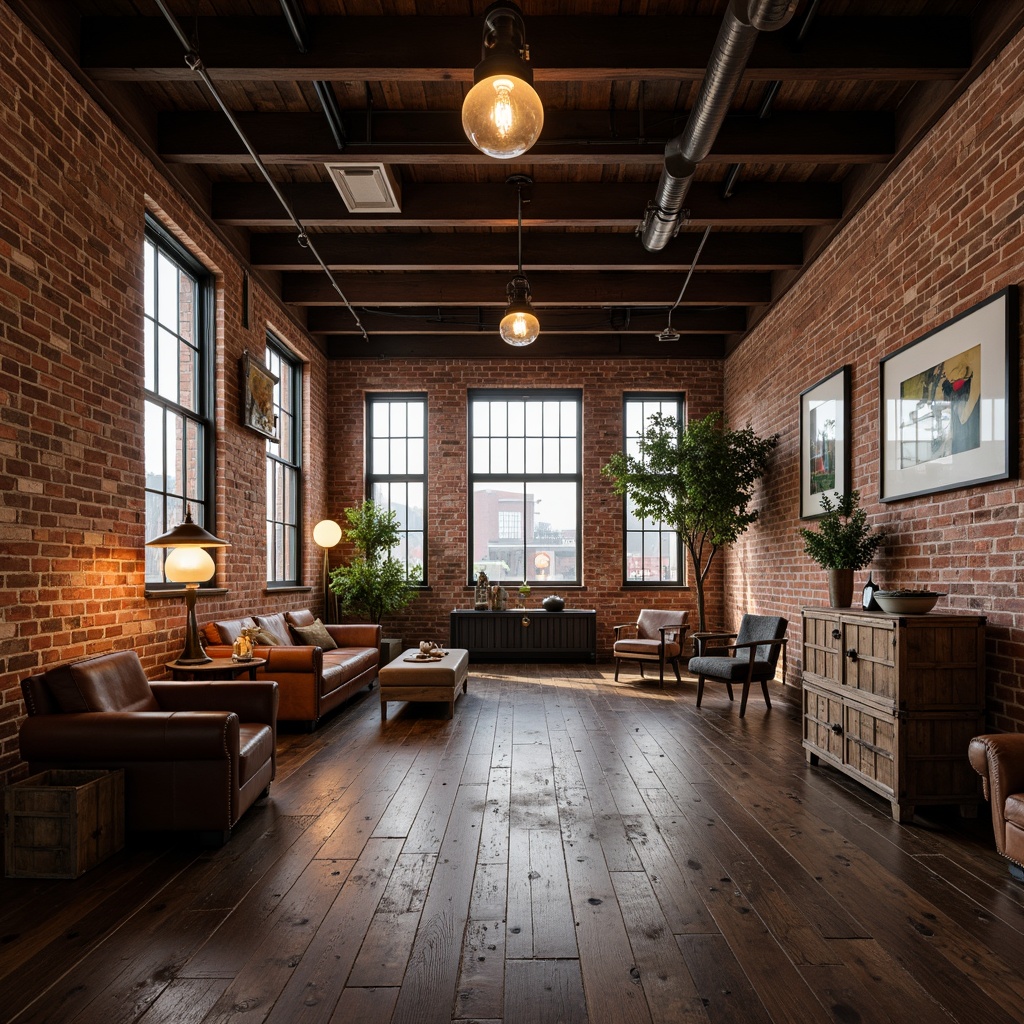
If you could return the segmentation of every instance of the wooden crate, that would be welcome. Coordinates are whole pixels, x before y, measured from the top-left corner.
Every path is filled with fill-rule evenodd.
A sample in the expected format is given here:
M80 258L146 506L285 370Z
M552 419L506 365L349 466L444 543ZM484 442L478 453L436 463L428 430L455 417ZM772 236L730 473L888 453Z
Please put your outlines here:
M124 846L124 773L120 770L55 769L41 773L6 788L4 801L5 869L6 877L51 878L76 878Z

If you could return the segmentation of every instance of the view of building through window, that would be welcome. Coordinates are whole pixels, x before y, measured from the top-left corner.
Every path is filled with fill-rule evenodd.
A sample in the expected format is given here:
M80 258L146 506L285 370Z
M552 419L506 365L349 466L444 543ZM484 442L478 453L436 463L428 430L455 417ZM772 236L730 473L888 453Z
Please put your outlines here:
M580 485L581 395L577 392L536 391L520 392L471 392L470 439L471 515L471 578L482 569L492 581L579 583L581 576L579 539L580 525Z
M301 363L285 349L280 341L268 333L265 364L278 381L274 386L273 402L278 441L266 440L267 510L267 583L294 585L299 582L299 531L301 488Z

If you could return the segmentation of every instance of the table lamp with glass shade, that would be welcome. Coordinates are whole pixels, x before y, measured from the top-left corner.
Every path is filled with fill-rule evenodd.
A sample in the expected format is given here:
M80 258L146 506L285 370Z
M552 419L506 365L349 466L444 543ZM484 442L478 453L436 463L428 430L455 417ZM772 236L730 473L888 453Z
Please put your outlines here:
M342 537L342 528L338 523L332 520L322 520L315 525L313 532L313 538L315 543L324 549L322 575L322 582L324 605L324 617L326 622L337 622L337 597L330 588L330 581L329 550L338 544Z
M187 613L185 647L177 660L180 665L199 665L212 661L201 645L195 611L199 585L213 577L216 566L206 548L227 548L230 544L212 535L192 520L190 509L187 505L182 523L147 543L146 547L160 547L170 549L164 560L164 575L169 582L184 584Z

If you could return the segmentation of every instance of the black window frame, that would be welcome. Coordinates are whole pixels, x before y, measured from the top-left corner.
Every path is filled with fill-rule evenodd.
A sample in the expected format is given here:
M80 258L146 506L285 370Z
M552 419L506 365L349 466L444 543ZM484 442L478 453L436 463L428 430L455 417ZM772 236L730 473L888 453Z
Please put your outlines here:
M685 549L679 531L662 526L656 530L642 525L639 530L630 530L629 525L629 497L623 496L622 536L622 571L623 587L630 589L688 589L688 568ZM641 579L631 579L629 571L629 535L639 533L641 538L641 551L644 550L644 536L650 532L656 532L661 537L671 533L675 538L675 559L679 569L680 579L676 581ZM657 392L627 392L623 394L622 422L623 426L623 448L627 451L630 438L628 424L630 403L644 402L675 403L677 410L674 414L681 432L686 428L686 394L681 391L661 391ZM639 520L643 525L647 520Z
M168 412L194 424L202 433L202 440L197 445L197 481L202 494L187 495L186 472L181 495L167 490L165 472L164 487L158 490L149 485L147 443L144 437L144 457L145 529L147 540L160 535L182 522L186 505L194 522L216 535L216 504L215 477L216 457L214 332L215 328L215 276L153 216L145 213L144 240L173 263L194 282L193 328L196 357L200 364L196 376L196 409L192 410L159 394L159 358L154 363L156 390L149 390L145 376L143 380L143 429L146 430L146 406L153 405L162 411L161 449L167 455L166 416ZM180 590L181 584L167 581L163 569L167 548L147 548L144 575L146 591ZM161 523L154 526L150 521L150 503L159 504ZM149 575L150 558L159 561L161 580L151 579ZM153 297L154 314L159 328L159 274L156 274L156 292ZM169 515L168 506L180 502L182 513ZM144 303L143 313L144 329L149 330L152 319L146 312ZM212 589L219 585L215 576L201 588Z
M409 548L409 534L422 534L422 557L420 561L421 572L418 579L414 578L410 581L414 586L424 587L428 586L429 494L428 440L429 430L429 405L427 392L367 392L365 396L365 497L373 500L376 485L408 484L412 483L421 485L423 494L422 525L421 530L411 530L407 521L400 529L405 538L405 562L407 579L410 565ZM373 441L377 439L373 432L374 406L393 403L421 404L423 425L422 473L408 473L379 472L375 464ZM404 434L407 444L412 435ZM408 501L405 506L408 512Z
M266 440L267 487L266 504L267 519L266 579L267 589L291 588L301 585L302 559L302 493L303 489L302 400L303 362L269 329L266 334L265 364L278 381L274 387L274 405L279 439L285 435L284 418L292 419L292 429L287 433L291 440L291 452L283 453L281 441ZM271 518L272 501L275 508L279 473L293 478L291 522ZM292 556L291 575L275 578L278 555L278 525L292 534ZM277 369L282 363L289 367L290 388L282 385L283 374Z
M560 579L552 582L560 588L584 587L583 544L583 423L584 395L582 389L469 389L467 393L467 491L468 509L467 585L477 582L474 567L475 515L475 496L477 483L521 481L525 489L531 483L574 483L576 495L575 552L575 579ZM572 401L576 403L576 471L572 473L541 473L525 471L521 474L505 472L495 473L476 472L473 463L474 451L473 414L475 402L482 400L511 402L520 401L529 402ZM523 546L523 563L525 568L530 541L524 516L520 539ZM512 576L502 579L503 584L520 585L527 581L532 586L544 585L542 580L532 579L525 580Z

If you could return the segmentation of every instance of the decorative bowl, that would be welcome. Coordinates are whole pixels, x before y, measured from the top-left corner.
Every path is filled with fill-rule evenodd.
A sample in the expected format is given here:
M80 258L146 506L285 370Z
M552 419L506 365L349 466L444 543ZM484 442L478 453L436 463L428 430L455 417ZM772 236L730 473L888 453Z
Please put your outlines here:
M565 602L563 598L557 595L550 595L541 602L544 609L549 612L559 612L564 610Z
M891 614L923 614L932 610L940 597L945 597L945 593L922 590L898 590L892 591L878 590L874 596L879 607L884 611Z

